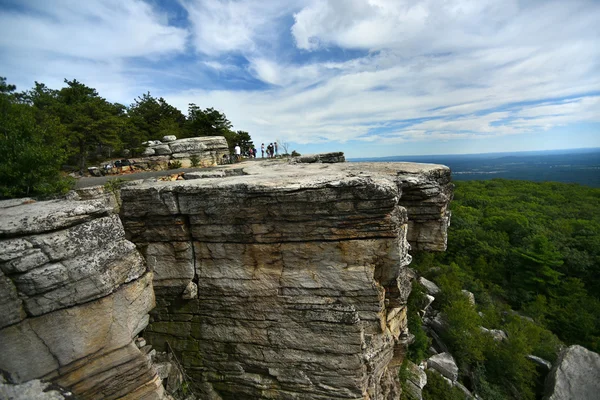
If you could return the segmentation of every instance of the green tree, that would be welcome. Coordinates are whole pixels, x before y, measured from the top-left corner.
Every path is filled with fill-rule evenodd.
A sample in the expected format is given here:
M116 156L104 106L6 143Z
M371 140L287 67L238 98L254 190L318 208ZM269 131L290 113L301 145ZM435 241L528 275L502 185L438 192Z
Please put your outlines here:
M107 146L114 148L119 148L121 144L119 135L123 130L125 122L122 106L113 104L98 95L97 91L76 80L69 81L65 79L67 86L58 91L56 113L66 129L70 147L81 172L85 170L90 152L95 151L100 147Z
M12 85L8 85L5 78L0 77L0 155L0 197L39 196L68 191L69 181L60 175L60 168L66 157L66 153L61 145L64 137L64 129L56 118L46 118L37 123L35 110L27 103L26 94L15 93L16 87Z
M182 112L175 107L168 104L164 98L154 98L149 92L137 98L130 106L128 110L128 117L133 128L127 137L126 145L131 148L136 148L140 146L142 142L149 140L160 140L163 136L170 135L174 135L179 138L186 136L186 132L183 129L185 125L186 119Z
M207 108L203 110L194 103L190 103L189 106L186 127L190 136L226 136L231 133L232 124L231 123L224 114L213 108Z

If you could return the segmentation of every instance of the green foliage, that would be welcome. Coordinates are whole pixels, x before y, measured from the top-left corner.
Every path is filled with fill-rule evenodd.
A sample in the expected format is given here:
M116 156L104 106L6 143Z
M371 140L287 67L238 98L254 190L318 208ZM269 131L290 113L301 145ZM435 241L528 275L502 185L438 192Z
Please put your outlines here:
M120 178L115 178L107 181L104 185L104 189L109 192L116 194L120 189L127 181L126 179Z
M0 198L6 198L24 196L44 196L56 193L64 193L69 189L71 181L61 175L60 168L66 157L66 153L61 146L64 131L55 118L36 118L36 114L30 106L23 102L24 95L13 93L16 86L6 84L5 78L0 78L0 155Z
M407 304L408 313L407 318L408 330L415 336L413 342L408 346L407 358L417 364L428 356L428 350L431 344L431 341L423 329L421 318L417 312L423 308L424 291L419 283L413 283L413 287L408 299Z
M148 140L160 140L163 136L170 135L174 135L179 138L187 137L188 133L185 129L186 119L182 112L176 108L168 104L165 99L161 98L156 99L149 92L137 98L130 106L128 110L128 117L129 125L123 139L125 146L134 149L141 147L141 143Z
M295 150L293 150L291 154L292 157L297 157L302 155Z
M568 344L578 343L595 351L600 351L600 279L600 224L600 189L571 184L526 182L522 181L492 180L463 182L456 183L455 199L452 204L453 218L449 233L448 252L435 256L435 262L446 264L457 263L469 278L464 283L478 288L492 298L507 302L512 308L524 312L549 328Z
M182 168L182 163L180 161L176 160L172 161L168 164L169 169L177 169Z
M192 167L194 168L199 166L200 164L200 158L196 155L194 154L190 156L190 160L191 166Z
M442 376L437 373L428 370L426 371L427 377L427 383L422 392L424 400L465 400L466 398L465 394L460 389L451 386L446 382Z
M245 153L253 145L249 132L232 130L232 124L223 113L212 108L201 109L194 104L190 104L188 117L161 98L155 98L149 93L140 96L128 107L118 103L112 103L101 97L96 90L76 80L64 80L66 86L58 90L53 90L38 82L28 91L17 94L15 85L8 85L5 78L0 78L0 149L4 158L0 163L0 197L11 197L29 195L46 195L67 191L71 180L60 176L60 166L73 170L76 164L79 171L84 172L90 160L98 161L127 149L131 157L139 156L144 149L143 141L159 139L167 135L174 135L180 138L195 136L220 135L226 137L231 151L238 142Z
M459 365L462 379L484 399L532 399L539 397L544 377L526 355L532 354L553 362L563 341L569 344L580 344L595 351L600 350L600 289L597 277L600 271L600 190L576 185L498 180L481 182L458 182L452 206L453 218L449 233L448 252L438 254L416 254L412 266L425 276L434 280L443 291L436 298L437 307L441 309L449 327L443 336ZM497 342L479 329L480 325L492 329L502 329L509 338ZM469 304L460 289L467 289L475 294L477 302L475 308Z

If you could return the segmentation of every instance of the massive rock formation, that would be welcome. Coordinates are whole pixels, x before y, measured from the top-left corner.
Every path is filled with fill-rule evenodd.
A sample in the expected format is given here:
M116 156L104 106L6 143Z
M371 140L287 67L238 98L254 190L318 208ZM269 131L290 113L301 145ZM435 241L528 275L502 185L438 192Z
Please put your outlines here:
M400 392L396 379L407 341L406 302L410 290L409 249L445 250L448 203L451 197L450 171L444 166L407 164L327 164L325 158L309 164L272 161L243 164L185 176L194 180L132 184L120 190L120 219L114 213L116 199L100 190L88 190L84 199L23 204L7 202L0 204L0 371L14 385L38 378L60 385L83 399L162 399L164 389L156 373L133 340L143 328L147 342L180 362L192 386L202 399L398 399Z
M0 201L0 368L11 383L21 383L38 378L51 381L70 390L80 399L111 399L124 397L134 399L162 399L162 386L156 374L132 340L148 323L148 313L155 305L151 271L147 271L144 261L133 244L126 240L121 221L113 212L114 198L106 196L98 199L79 201L72 200L17 203Z
M406 335L406 301L410 288L405 266L409 264L407 229L411 225L419 234L408 233L415 248L445 250L445 230L448 223L447 204L451 197L450 170L438 165L393 164L303 164L255 163L243 169L244 175L155 184L146 184L123 188L121 217L129 237L141 250L154 274L157 303L144 337L158 349L173 348L202 398L339 399L398 398L399 390L395 382L396 367L402 362Z

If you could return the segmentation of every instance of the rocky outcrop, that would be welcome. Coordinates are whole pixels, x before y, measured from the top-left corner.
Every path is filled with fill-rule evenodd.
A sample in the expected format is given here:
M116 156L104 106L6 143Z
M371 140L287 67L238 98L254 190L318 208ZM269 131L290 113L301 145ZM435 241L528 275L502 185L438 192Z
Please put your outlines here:
M160 379L178 386L184 379L201 399L263 398L276 399L398 399L401 391L396 381L408 338L406 303L414 273L409 272L409 236L415 249L445 249L446 205L440 204L451 197L450 171L444 166L404 164L339 164L322 160L312 163L268 161L237 165L175 181L137 183L121 188L119 203L100 189L86 190L68 200L44 202L4 202L0 206L0 369L12 385L39 379L52 382L82 399L162 399L165 393ZM152 146L173 154L194 154L196 142L173 141ZM429 198L427 209L417 207L416 198ZM429 236L423 232L432 225L439 229ZM113 213L120 203L120 219ZM422 233L411 236L410 227ZM144 329L144 340L136 336Z
M453 194L453 186L450 182L450 176L449 171L441 169L427 168L425 164L413 164L413 168L406 168L398 173L397 180L402 193L400 204L407 209L409 220L408 232L409 232L408 240L414 250L445 251L447 240L447 229L450 223L450 213L448 207Z
M452 355L448 353L442 353L431 356L427 361L428 368L435 370L448 379L453 383L457 381L458 375L458 368Z
M162 399L162 386L150 364L133 343L133 339L148 323L148 313L155 305L151 273L147 269L143 259L132 243L126 240L122 224L113 211L115 204L114 197L104 196L94 200L70 200L35 202L0 208L0 296L2 300L0 319L0 367L11 384L21 384L33 379L51 381L73 392L79 399L139 398Z
M338 163L345 162L345 157L343 152L331 152L329 153L323 153L307 155L295 157L293 158L293 162L300 163Z
M600 392L600 355L575 344L563 350L560 354L546 380L546 389L545 400L565 400L570 399L587 400L598 399Z
M408 223L406 209L400 205L403 182L397 178L405 164L289 164L264 162L246 166L241 175L132 186L123 189L121 217L129 238L140 248L154 274L157 304L143 337L157 349L173 348L202 398L294 398L327 399L398 398L399 390L395 378L405 350L407 288L402 276L410 260L406 238ZM443 166L425 166L425 170L434 175L450 174ZM188 294L190 281L197 286L197 298ZM445 248L445 243L438 243L435 248Z
M198 161L198 165L204 167L217 165L223 163L223 157L229 155L229 150L227 142L225 138L221 136L216 136L196 137L177 140L175 136L170 135L163 137L163 143L159 141L153 141L146 147L142 155L148 159L139 161L143 162L153 162L164 163L165 168L170 160L181 162L182 167L191 167L191 158L195 156Z

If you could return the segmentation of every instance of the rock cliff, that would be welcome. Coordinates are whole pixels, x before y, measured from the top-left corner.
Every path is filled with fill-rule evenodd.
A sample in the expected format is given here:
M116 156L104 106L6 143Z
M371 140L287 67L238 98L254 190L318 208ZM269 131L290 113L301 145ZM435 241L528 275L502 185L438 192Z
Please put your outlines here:
M406 301L410 288L405 266L410 263L408 236L416 249L444 250L448 217L446 209L451 196L450 171L443 166L406 164L299 164L255 163L243 169L243 175L172 182L163 185L147 184L123 188L121 216L129 239L138 246L153 271L157 302L144 336L154 346L162 350L168 345L178 353L201 398L233 399L246 398L377 399L398 397L399 391L394 379L403 356L406 327ZM406 233L411 225L417 234Z
M151 273L134 245L126 240L122 224L113 212L114 198L106 196L99 199L80 201L50 201L16 205L12 202L0 202L0 368L11 383L21 383L38 378L51 381L70 390L81 399L162 399L162 385L148 361L133 343L133 339L148 323L148 313L155 305Z
M406 300L410 291L409 249L444 250L449 216L447 207L452 195L449 168L437 165L398 163L354 164L329 164L318 162L291 164L271 161L240 164L218 171L188 176L194 180L142 183L122 188L120 216L114 215L115 199L107 194L92 200L68 200L22 204L6 203L0 214L0 369L12 384L38 378L58 384L84 399L117 398L163 398L163 387L154 369L132 341L143 328L146 341L159 350L173 350L190 380L193 390L203 399L398 399L399 391L396 379L408 336L406 325Z

